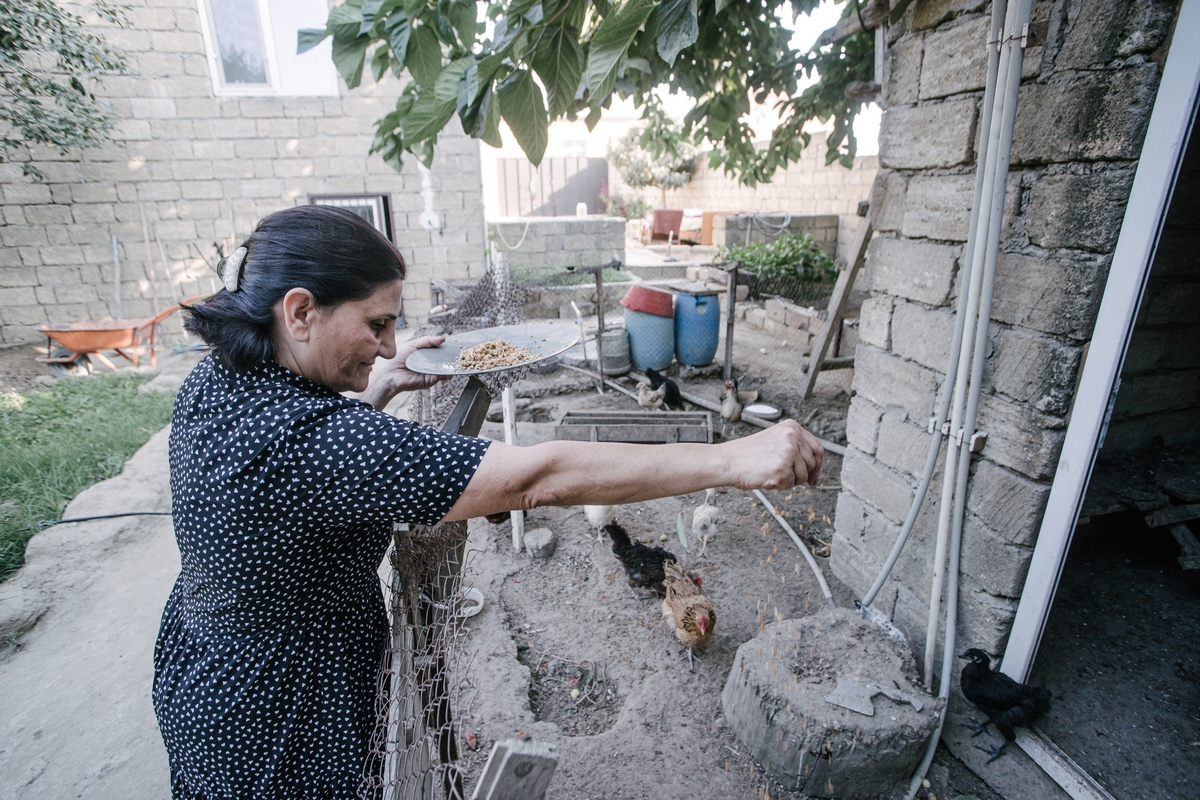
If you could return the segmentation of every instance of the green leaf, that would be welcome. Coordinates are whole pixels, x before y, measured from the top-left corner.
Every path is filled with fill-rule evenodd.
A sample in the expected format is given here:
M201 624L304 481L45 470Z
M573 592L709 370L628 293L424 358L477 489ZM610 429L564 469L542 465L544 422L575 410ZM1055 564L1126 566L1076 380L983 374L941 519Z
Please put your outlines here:
M539 2L526 11L522 16L526 21L532 25L539 25L544 19L544 9L543 4Z
M373 79L377 82L381 79L383 74L387 69L390 63L390 55L389 46L385 43L375 50L371 58L371 67Z
M458 87L456 110L460 118L464 123L464 130L467 126L466 119L479 96L479 82L478 67L473 56L471 56L469 65L463 72L459 80ZM475 137L477 133L471 133Z
M297 55L301 54L315 47L329 35L325 29L299 29L297 32Z
M591 99L596 103L611 94L617 78L621 61L632 40L656 6L657 0L627 0L621 6L615 7L610 15L604 18L592 36L587 63L587 77Z
M373 26L377 16L386 0L364 0L362 5L361 14L361 23L357 35L362 36L368 34Z
M441 71L433 87L424 88L414 103L403 123L404 140L411 144L436 136L454 114L457 100L459 79L468 66L475 61L473 56L448 63Z
M668 64L673 64L679 52L697 41L699 34L697 17L696 0L663 0L658 9L658 30L656 42L658 54Z
M455 32L449 20L441 12L435 11L431 14L427 14L423 20L429 22L437 37L449 47L454 47L458 44Z
M579 31L564 26L550 29L534 54L532 65L546 88L551 117L556 118L573 109L577 91L580 85L585 64L583 51L578 42Z
M405 63L417 84L423 88L433 86L442 68L442 54L440 45L436 36L429 26L422 25L412 29L408 43L408 51Z
M413 143L409 149L426 168L431 168L434 154L435 139Z
M449 8L449 18L463 46L470 50L475 43L480 28L478 21L476 6L474 2L456 2Z
M349 41L358 38L362 19L361 9L353 6L348 3L343 4L332 8L327 19L326 32L337 40Z
M535 167L540 164L548 142L548 119L541 90L534 81L532 73L525 69L517 69L502 82L497 90L501 116L508 125L526 156Z
M487 105L485 122L480 137L487 144L498 149L502 147L503 143L499 128L500 117L499 103L495 100L495 96L490 87L486 90L487 100Z
M360 86L364 65L366 51L371 38L365 36L350 40L339 40L335 35L332 51L332 59L336 67L350 89Z
M386 19L385 31L394 59L398 64L403 65L406 60L411 30L409 20L403 9L397 9Z
M593 106L585 119L585 123L589 131L589 132L593 131L596 125L600 120L602 113L600 106Z
M423 13L427 6L426 0L404 0L403 7L407 17L411 21L417 20L421 13Z

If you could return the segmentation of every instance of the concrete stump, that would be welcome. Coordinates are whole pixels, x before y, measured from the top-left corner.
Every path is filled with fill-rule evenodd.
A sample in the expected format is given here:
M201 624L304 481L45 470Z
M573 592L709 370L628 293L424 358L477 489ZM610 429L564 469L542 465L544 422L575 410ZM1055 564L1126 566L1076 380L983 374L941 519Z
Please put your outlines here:
M548 528L543 527L528 531L524 535L524 542L526 551L531 557L541 559L550 557L555 551L556 543L553 532Z
M822 609L810 617L773 623L740 647L721 698L728 723L754 756L783 785L816 797L835 797L841 800L873 800L909 779L936 728L942 703L919 688L914 659L906 642L892 637L852 609Z

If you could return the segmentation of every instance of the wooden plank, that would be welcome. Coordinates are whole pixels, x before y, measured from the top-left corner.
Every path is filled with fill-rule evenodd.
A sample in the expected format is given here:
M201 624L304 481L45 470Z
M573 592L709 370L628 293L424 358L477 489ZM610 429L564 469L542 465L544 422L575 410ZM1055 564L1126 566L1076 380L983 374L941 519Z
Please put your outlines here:
M1154 528L1182 523L1200 518L1200 503L1181 506L1174 506L1158 509L1145 516L1146 523L1149 527Z
M1184 570L1200 569L1200 544L1186 524L1178 523L1170 526L1169 530L1181 547L1182 553L1178 560Z
M850 260L848 266L839 275L829 303L827 316L814 342L807 372L801 380L800 394L803 399L810 397L827 355L827 351L835 333L841 325L847 303L856 278L865 258L865 253L873 231L870 212L860 223L850 248Z
M825 358L820 368L825 371L832 370L853 368L854 362L854 357ZM802 366L802 372L807 372L809 368L809 364L807 363Z
M472 800L542 800L557 766L558 758L555 746L546 743L511 739L496 743L472 796Z
M1075 800L1115 800L1110 793L1039 730L1034 729L1016 729L1016 742L1021 749Z

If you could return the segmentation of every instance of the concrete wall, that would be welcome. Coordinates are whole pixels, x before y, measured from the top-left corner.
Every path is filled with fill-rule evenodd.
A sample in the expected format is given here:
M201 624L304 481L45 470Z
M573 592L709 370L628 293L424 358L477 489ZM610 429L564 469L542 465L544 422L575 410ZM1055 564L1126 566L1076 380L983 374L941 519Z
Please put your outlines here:
M130 75L106 78L100 89L121 118L113 144L63 156L42 148L33 153L46 181L22 177L19 165L0 164L0 188L4 199L0 244L0 344L38 339L35 323L107 318L116 314L111 235L118 236L122 266L122 312L126 318L151 315L150 265L156 273L159 299L210 291L210 272L196 251L213 258L213 241L229 237L232 229L243 238L266 213L306 202L310 193L391 193L396 241L411 266L404 294L409 321L422 319L429 309L429 278L476 278L484 266L478 147L457 130L441 136L426 192L438 219L433 231L422 227L417 218L426 210L422 177L411 157L400 175L367 153L373 134L373 122L391 107L400 87L394 79L351 92L341 83L338 97L218 97L214 94L196 0L130 0L128 29L97 24L107 38L130 55ZM166 283L154 238L156 232L166 248L173 291ZM147 264L141 217L143 210L151 230L151 265Z
M1092 0L1048 0L1034 3L1034 25L1045 31L1045 40L1026 53L1009 180L979 428L990 435L972 470L963 549L958 642L996 654L1004 649L1062 442L1085 343L1089 340L1158 83L1173 6L1148 0L1106 4ZM927 424L942 386L971 200L985 70L989 4L976 0L925 0L911 5L900 24L889 29L879 172L871 201L878 234L868 249L873 295L862 305L856 366L832 556L833 572L861 596L877 576L908 510L929 446ZM876 602L923 649L938 507L935 487L891 579Z
M1195 212L1200 205L1200 136L1193 132L1153 265L1121 375L1121 385L1104 445L1104 454L1134 450L1150 444L1158 436L1170 446L1200 441L1200 331L1200 220Z

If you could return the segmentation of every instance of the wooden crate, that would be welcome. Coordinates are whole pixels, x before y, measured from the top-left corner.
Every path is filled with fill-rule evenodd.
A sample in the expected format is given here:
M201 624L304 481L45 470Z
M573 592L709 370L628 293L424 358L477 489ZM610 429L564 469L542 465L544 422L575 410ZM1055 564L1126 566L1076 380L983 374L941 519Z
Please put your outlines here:
M566 412L555 428L555 438L567 440L639 443L673 443L678 442L713 443L712 415L706 411L674 412L646 411L642 412L573 410Z

